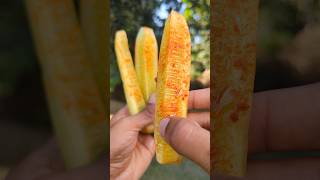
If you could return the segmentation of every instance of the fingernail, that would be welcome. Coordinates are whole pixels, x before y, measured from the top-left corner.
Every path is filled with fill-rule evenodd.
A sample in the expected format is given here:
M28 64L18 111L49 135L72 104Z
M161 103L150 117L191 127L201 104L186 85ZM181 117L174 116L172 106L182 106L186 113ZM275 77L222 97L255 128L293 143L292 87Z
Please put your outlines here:
M152 93L149 99L149 102L147 103L152 104L156 104L156 97L154 92L153 95Z
M170 120L169 118L164 118L166 119L161 120L160 125L160 134L163 138L165 135L166 128Z

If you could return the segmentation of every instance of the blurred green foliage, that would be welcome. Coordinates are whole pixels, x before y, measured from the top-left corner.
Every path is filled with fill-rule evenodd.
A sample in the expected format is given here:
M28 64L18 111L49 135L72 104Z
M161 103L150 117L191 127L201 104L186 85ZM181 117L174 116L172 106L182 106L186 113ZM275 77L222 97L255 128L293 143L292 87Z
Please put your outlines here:
M171 8L177 10L184 14L189 24L193 40L192 57L192 71L193 79L197 77L203 70L209 67L209 45L208 41L209 17L209 0L156 0L152 1L148 0L111 0L111 29L112 29L110 46L111 50L110 74L111 76L110 80L111 90L121 83L119 74L113 51L113 42L114 32L119 29L126 29L130 42L131 52L134 47L135 37L140 27L144 25L154 28L159 44L160 44L163 25L165 17L159 14L159 10L170 12ZM29 29L23 1L19 0L5 0L1 4L0 11L0 96L7 96L13 93L17 87L19 79L26 74L40 75L32 72L38 71L36 57ZM287 45L297 32L301 31L306 24L315 23L319 23L320 17L320 5L319 0L261 0L260 7L258 41L258 60L275 58L280 51ZM274 86L265 85L264 89L274 88Z
M192 41L192 69L191 76L192 74L192 79L196 79L203 71L210 68L210 1L206 0L183 0L185 7L184 15L186 18L189 25Z
M210 47L209 43L210 25L210 4L209 0L157 0L153 1L145 0L138 0L134 1L126 0L111 0L111 42L110 46L111 50L110 83L110 90L112 93L116 86L121 84L121 81L114 53L114 45L113 43L114 35L117 30L124 29L127 33L128 36L130 49L133 57L134 55L134 46L137 33L140 27L144 26L148 26L154 29L159 46L160 48L163 26L167 16L172 9L180 12L185 16L189 26L192 40L192 78L194 79L200 75L205 69L209 69L210 61Z

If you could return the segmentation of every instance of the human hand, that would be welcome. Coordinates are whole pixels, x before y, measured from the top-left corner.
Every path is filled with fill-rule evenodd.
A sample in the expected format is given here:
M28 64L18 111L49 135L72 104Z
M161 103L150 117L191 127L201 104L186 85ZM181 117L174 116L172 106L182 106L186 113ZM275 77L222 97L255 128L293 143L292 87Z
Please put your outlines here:
M297 151L320 151L320 111L320 83L310 85L292 88L268 91L254 94L252 116L250 123L249 136L249 153L248 170L246 178L240 178L245 180L267 180L271 179L292 180L299 180L304 179L313 180L320 179L319 167L320 167L320 157L303 157L279 158L267 160L254 160L250 159L250 154L259 153ZM233 180L239 178L213 177L217 180Z
M199 112L192 112L188 113L186 120L181 120L181 118L177 118L173 117L163 119L160 123L160 134L166 141L169 144L180 154L188 158L196 163L209 173L210 171L210 106L210 90L208 87L207 89L195 90L190 92L189 100L188 105L189 110L206 110Z
M64 164L59 151L57 144L54 140L49 140L51 141L31 154L16 167L11 170L7 176L5 180L86 180L91 179L100 180L104 180L108 178L107 165L107 158L103 158L97 162L91 165L84 167L73 169L75 170L68 171L64 168Z
M139 179L144 173L148 167L155 153L155 144L153 136L140 133L140 132L144 127L153 123L154 115L155 99L152 95L145 110L135 115L131 116L129 114L128 108L126 107L120 110L111 120L110 125L111 129L110 134L110 179Z

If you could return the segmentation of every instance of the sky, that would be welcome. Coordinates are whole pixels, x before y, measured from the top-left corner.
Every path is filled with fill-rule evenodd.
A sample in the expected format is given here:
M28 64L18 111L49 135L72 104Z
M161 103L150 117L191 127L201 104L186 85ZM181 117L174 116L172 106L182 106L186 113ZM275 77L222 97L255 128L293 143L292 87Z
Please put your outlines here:
M165 19L169 16L168 9L169 8L168 4L164 3L162 3L160 7L160 9L159 7L156 11L156 16L162 18L160 19ZM186 8L186 4L183 4L180 10L179 9L179 13L183 14ZM156 21L158 20L155 20L156 24L159 26L163 26L162 22ZM178 0L178 2L181 2L181 0ZM155 19L157 18L153 18ZM161 0L160 1L161 3Z
M169 15L168 9L170 8L167 3L162 3L160 7L157 9L155 14L156 14L154 18L155 23L159 26L164 26L162 25L164 24L155 17L159 17L161 19L166 19ZM197 44L202 42L202 38L200 36L196 36L195 38L194 36L194 41L193 43ZM186 4L183 3L181 9L180 8L179 13L183 14L186 8ZM181 0L178 0L178 2L181 2ZM160 0L161 3L162 0Z

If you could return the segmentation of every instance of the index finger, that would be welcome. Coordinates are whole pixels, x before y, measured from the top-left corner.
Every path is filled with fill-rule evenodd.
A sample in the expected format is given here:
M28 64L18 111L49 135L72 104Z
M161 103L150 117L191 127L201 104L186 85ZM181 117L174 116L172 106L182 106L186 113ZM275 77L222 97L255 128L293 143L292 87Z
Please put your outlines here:
M319 131L320 123L320 97L319 93L320 89L320 83L298 87L276 90L268 91L255 94L253 101L252 118L250 122L249 139L249 151L252 152L279 151L297 151L320 150L320 141L318 140L320 137Z
M189 113L186 119L189 120L197 122L201 127L207 130L210 130L210 112L200 112L198 113Z
M205 88L207 89L202 89L190 91L188 103L188 109L209 109L210 107L210 88Z

